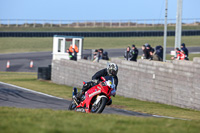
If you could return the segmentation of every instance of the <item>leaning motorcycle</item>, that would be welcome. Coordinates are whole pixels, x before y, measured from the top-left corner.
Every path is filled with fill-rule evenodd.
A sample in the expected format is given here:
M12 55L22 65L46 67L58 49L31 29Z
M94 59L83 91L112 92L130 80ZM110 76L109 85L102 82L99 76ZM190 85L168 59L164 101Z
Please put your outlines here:
M102 113L106 105L110 102L111 98L110 94L113 89L113 84L111 80L106 80L106 78L105 77L101 77L102 80L103 81L98 84L94 86L84 93L86 94L82 96L80 101L78 103L76 98L77 90L75 87L73 90L72 97L72 101L68 109L71 110L88 113ZM87 82L83 82L84 85Z

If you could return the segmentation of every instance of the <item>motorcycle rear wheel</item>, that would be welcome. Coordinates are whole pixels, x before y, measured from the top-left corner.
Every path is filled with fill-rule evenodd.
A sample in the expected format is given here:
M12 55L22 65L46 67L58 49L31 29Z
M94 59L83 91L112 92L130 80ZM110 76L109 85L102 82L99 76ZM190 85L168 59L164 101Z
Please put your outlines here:
M98 106L97 109L93 110L93 104L92 106L91 113L102 113L105 107L107 102L107 98L103 97L102 97L99 103L98 102L99 106L97 105L94 106Z

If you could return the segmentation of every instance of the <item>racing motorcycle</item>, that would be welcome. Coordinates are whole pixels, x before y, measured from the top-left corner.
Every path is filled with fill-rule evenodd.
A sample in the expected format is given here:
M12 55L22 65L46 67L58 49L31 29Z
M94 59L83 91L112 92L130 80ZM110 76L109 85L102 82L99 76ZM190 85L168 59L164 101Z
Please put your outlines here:
M69 110L73 110L81 112L90 113L102 113L106 105L109 105L111 101L111 97L110 95L112 90L116 91L114 90L115 87L112 82L111 80L107 80L105 77L101 77L102 80L103 81L98 84L94 86L84 93L86 94L82 96L80 101L79 102L76 98L77 93L77 89L75 88L73 88L72 99L72 101L68 108ZM88 82L83 82L83 84L86 84Z

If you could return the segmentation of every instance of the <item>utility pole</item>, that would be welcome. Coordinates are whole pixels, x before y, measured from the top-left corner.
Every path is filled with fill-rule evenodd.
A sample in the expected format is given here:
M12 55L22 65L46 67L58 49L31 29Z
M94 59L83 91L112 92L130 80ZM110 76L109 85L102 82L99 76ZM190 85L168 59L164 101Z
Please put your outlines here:
M177 7L176 22L176 26L175 41L175 48L179 48L180 49L181 42L182 28L182 0L177 0Z
M165 7L165 19L164 32L164 42L163 51L164 49L163 54L163 62L167 61L166 60L166 50L167 36L167 20L168 6L168 0L166 0Z

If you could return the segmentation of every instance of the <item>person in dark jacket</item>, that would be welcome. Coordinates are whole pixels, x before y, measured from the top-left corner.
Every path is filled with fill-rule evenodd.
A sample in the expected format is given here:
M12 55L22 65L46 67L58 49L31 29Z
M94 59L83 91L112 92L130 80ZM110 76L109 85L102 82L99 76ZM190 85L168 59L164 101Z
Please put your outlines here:
M68 51L70 50L68 48L66 51L69 55L69 59L72 60L73 60L73 57L72 52Z
M126 49L124 56L124 59L130 61L131 57L132 59L131 48L128 46Z
M77 53L75 49L73 47L72 51L73 50L72 56L73 54L72 60L77 61Z
M189 60L189 54L188 50L185 45L185 43L182 43L181 46L181 51L182 49L184 53L186 57L185 56L186 60Z
M152 47L148 44L146 46L146 50L145 59L150 59L151 57L150 52L152 51Z
M98 50L98 56L97 54L98 58L98 63L99 61L100 60L102 60L100 59L105 60L109 60L108 53L101 48Z
M82 89L77 95L76 97L79 101L81 98L85 93L85 92L95 85L99 83L101 81L101 77L105 77L107 80L111 80L114 83L115 87L113 90L112 92L111 90L111 95L115 96L117 88L118 83L118 79L117 75L118 71L118 66L114 63L109 63L107 66L107 68L101 70L95 73L92 77L92 81L88 82L87 83L83 85Z
M132 45L132 49L131 52L132 56L130 60L133 61L137 61L138 53L138 49L134 46L136 45Z
M163 47L159 45L160 46L156 46L155 49L155 54L159 57L159 61L162 61L163 59Z

